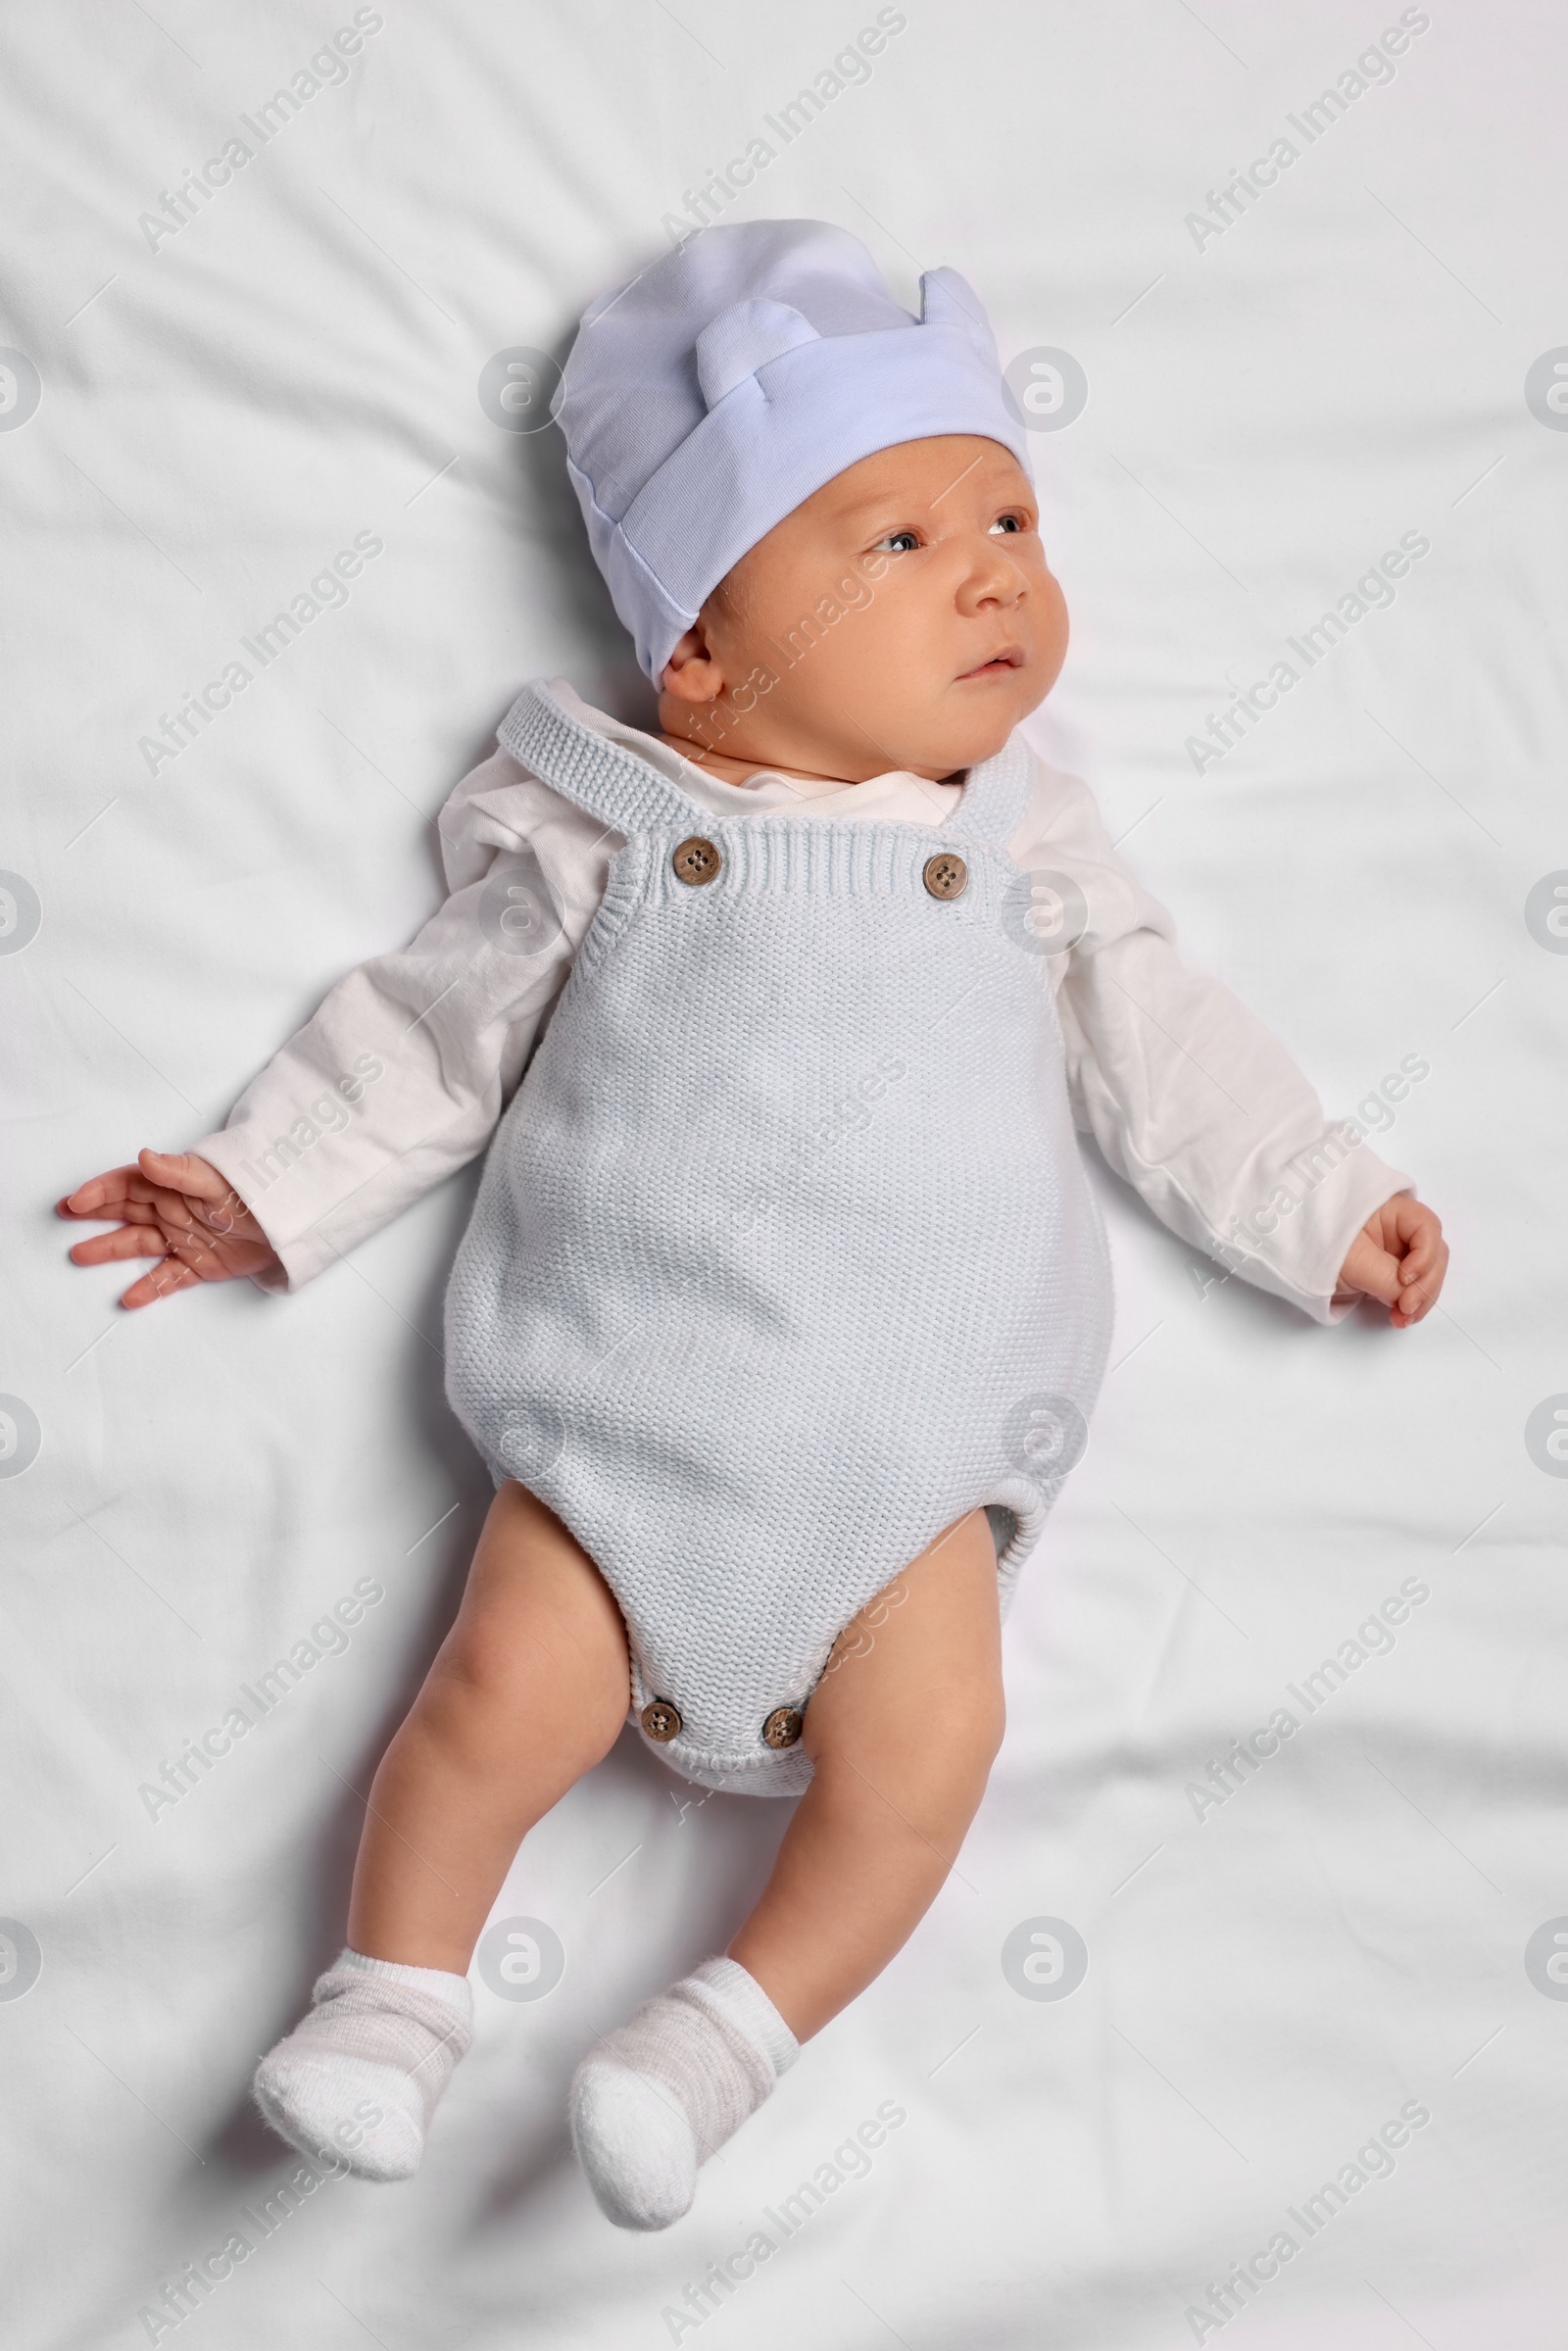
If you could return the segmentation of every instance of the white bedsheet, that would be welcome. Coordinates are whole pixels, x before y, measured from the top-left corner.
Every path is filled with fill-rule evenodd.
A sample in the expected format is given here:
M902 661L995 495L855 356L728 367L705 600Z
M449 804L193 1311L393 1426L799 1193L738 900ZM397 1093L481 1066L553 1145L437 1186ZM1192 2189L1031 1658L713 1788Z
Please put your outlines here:
M8 286L0 364L10 874L0 983L13 1060L9 1314L0 1376L18 1437L0 1481L9 1708L0 1953L8 2340L40 2351L187 2340L213 2351L708 2346L1130 2351L1182 2344L1558 2345L1568 2015L1552 1925L1564 1913L1563 1463L1546 1446L1568 1377L1562 1239L1564 942L1549 926L1564 822L1563 383L1564 19L1541 0L1408 10L1396 71L1351 73L1397 6L907 0L873 61L784 143L780 114L878 12L617 0L569 11L382 0L341 81L308 68L352 9L69 4L9 15L0 96ZM478 2033L411 2185L326 2181L289 2207L287 2159L246 2112L246 2078L339 1942L361 1794L453 1608L486 1486L440 1397L439 1298L473 1178L459 1179L292 1301L237 1287L120 1317L116 1272L71 1269L51 1199L140 1146L200 1136L345 967L415 928L437 895L430 817L525 678L554 671L613 696L627 667L564 484L557 442L495 422L496 355L560 351L584 298L661 245L700 176L762 137L776 152L723 215L821 214L861 232L905 295L939 261L973 277L1035 401L1050 547L1075 614L1074 654L1036 729L1047 756L1084 775L1191 947L1271 1021L1343 1112L1394 1080L1384 1154L1414 1171L1455 1248L1445 1310L1403 1337L1359 1317L1329 1331L1202 1269L1101 1170L1118 1281L1117 1369L1008 1630L1009 1738L956 1872L913 1942L707 2174L692 2217L645 2241L602 2222L565 2147L564 2086L587 2040L725 1935L763 1878L784 1810L687 1790L626 1742L527 1842L495 1915L553 1929L565 1973L539 2001L478 1989ZM384 1596L172 1804L139 1792L366 1580ZM383 550L265 669L243 646L362 532ZM1409 533L1429 550L1313 663L1290 648ZM1024 1997L1003 1964L1050 1919L1088 1971L1065 1998ZM1282 660L1299 676L1220 759L1188 745ZM1300 1726L1220 1802L1190 1791L1281 1707ZM701 2318L685 2290L761 2229L777 2247ZM1285 137L1299 151L1225 225L1208 193ZM166 721L235 660L253 673L173 757ZM1291 1694L1401 1590L1393 1645ZM173 2321L164 2290L240 2231L255 2247ZM253 150L175 228L184 179L237 137ZM1346 2168L1401 2110L1429 2116L1361 2185ZM879 2107L904 2113L865 2165L833 2155ZM1283 2230L1297 2241L1277 2274L1208 2294Z

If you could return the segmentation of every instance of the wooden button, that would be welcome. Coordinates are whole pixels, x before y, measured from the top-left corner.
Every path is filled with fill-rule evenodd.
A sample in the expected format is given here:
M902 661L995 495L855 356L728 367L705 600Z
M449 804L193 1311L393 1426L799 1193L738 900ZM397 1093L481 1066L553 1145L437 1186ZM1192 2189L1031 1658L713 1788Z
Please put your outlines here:
M944 852L929 858L924 865L922 878L929 894L940 900L952 900L960 895L967 886L967 867L965 861L955 854Z
M781 1707L770 1713L762 1728L762 1739L772 1749L782 1749L794 1745L801 1738L804 1726L803 1713L788 1707Z
M665 1744L679 1736L683 1726L682 1717L677 1707L668 1699L655 1698L641 1710L640 1720L643 1731L652 1740Z
M720 852L710 840L701 836L693 836L681 841L672 854L672 867L678 879L689 885L696 886L708 883L718 874L722 861Z

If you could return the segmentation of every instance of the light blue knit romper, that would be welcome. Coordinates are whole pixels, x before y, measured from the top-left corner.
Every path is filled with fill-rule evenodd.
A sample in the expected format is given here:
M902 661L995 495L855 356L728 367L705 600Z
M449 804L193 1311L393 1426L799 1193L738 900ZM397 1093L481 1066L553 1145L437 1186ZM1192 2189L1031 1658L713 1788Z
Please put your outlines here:
M620 835L604 901L491 1151L447 1295L448 1396L499 1483L515 1475L569 1526L615 1592L631 1637L633 1720L658 1699L679 1712L679 1734L654 1749L690 1781L724 1789L793 1795L810 1779L805 1746L769 1743L806 1706L839 1632L942 1531L976 1505L992 1512L1004 1605L1077 1450L1105 1365L1111 1307L1107 1248L1074 1137L1050 969L1020 912L1029 885L1004 853L1030 795L1030 758L1018 740L976 769L944 827L766 812L720 817L533 686L513 707L500 740L536 774ZM933 1736L940 1737L941 1690L929 1693Z

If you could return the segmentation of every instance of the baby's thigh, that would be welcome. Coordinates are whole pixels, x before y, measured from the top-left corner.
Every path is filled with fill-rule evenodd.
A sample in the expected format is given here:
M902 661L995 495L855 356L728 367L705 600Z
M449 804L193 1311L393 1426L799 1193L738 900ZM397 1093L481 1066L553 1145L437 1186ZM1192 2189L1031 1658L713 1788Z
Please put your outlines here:
M630 1676L626 1630L618 1605L596 1565L562 1521L526 1489L510 1480L498 1490L482 1530L459 1612L435 1662L434 1673L550 1715L585 1707L617 1723L629 1704Z
M863 1608L840 1637L807 1709L803 1739L814 1762L865 1746L916 1755L947 1755L956 1763L989 1765L1000 1743L1004 1720L1001 1668L1001 1629L996 1548L985 1512L977 1509L954 1524Z

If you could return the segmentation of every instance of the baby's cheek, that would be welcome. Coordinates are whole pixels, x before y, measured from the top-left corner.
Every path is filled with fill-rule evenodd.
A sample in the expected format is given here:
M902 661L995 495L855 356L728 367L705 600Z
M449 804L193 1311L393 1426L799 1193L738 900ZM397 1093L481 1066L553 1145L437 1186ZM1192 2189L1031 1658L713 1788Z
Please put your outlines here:
M1045 567L1042 560L1042 577L1038 603L1037 633L1043 668L1046 673L1046 690L1054 683L1064 661L1070 630L1070 622L1063 592L1053 574Z

